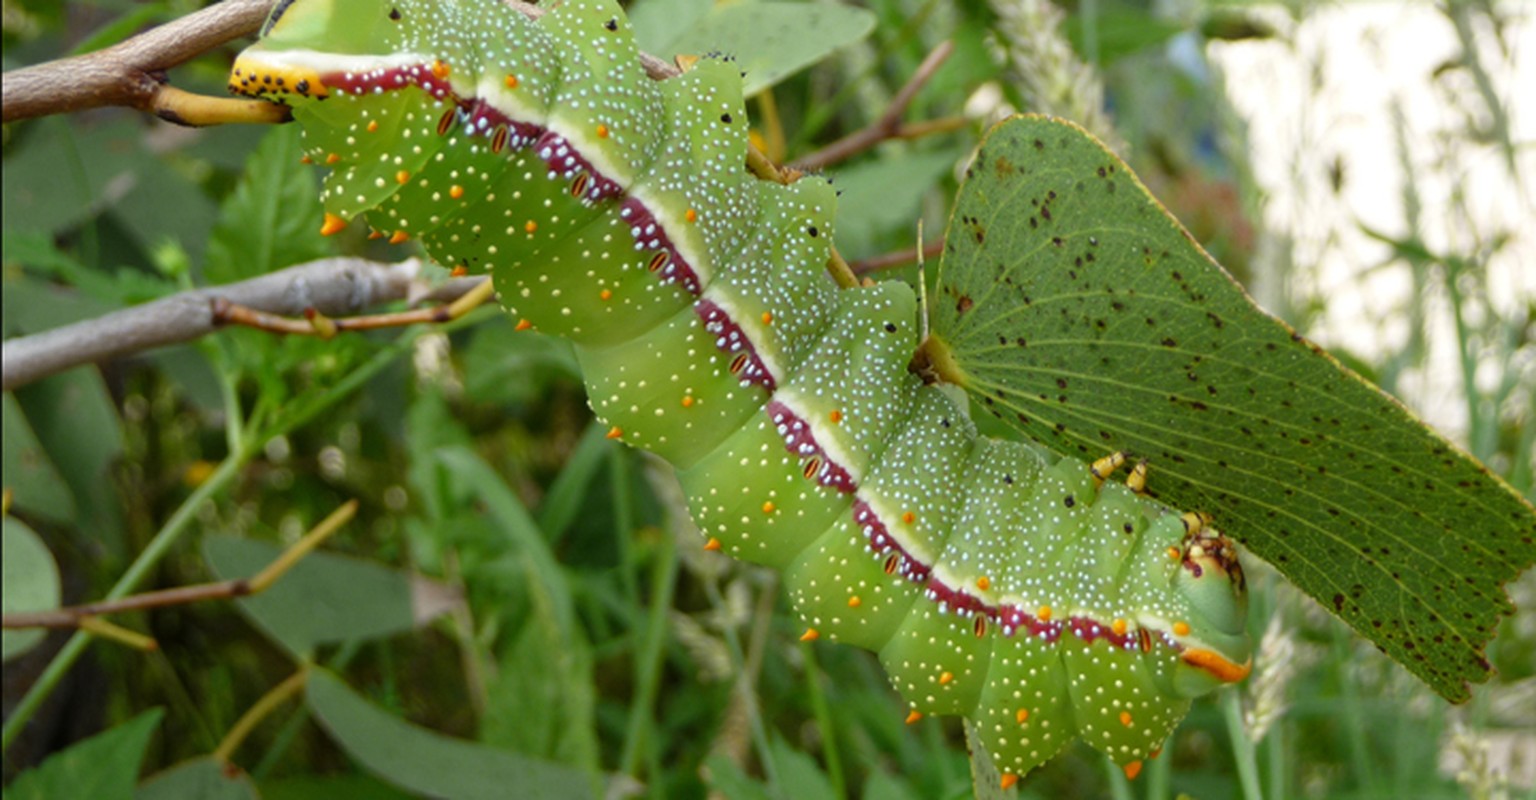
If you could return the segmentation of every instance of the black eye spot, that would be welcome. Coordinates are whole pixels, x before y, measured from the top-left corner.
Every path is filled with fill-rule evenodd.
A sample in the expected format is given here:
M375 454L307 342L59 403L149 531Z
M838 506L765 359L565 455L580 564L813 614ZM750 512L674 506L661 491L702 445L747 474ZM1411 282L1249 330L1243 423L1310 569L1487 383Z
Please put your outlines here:
M819 236L819 230L814 226L809 226L807 230L809 236L814 237Z
M603 24L605 28L610 31L616 31L618 27L616 19L611 18Z
M720 118L721 122L727 124L731 124L733 120L732 116L728 113L723 113Z
M389 14L389 18L393 21L397 21L401 20L402 16L400 12L397 8L391 8Z

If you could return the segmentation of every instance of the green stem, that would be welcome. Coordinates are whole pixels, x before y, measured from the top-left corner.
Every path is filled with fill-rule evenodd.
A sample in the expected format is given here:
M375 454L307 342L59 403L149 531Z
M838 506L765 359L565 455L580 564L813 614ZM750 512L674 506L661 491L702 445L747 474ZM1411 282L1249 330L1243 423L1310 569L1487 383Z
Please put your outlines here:
M109 601L121 599L136 589L194 521L198 510L235 477L255 450L247 443L240 449L229 454L211 476L193 491L130 566L103 599ZM54 657L12 712L0 732L0 754L8 749L27 723L81 655L92 637L88 633L76 632Z
M828 776L834 790L834 797L844 798L848 796L836 740L834 720L821 681L822 674L811 642L801 642L800 646L805 662L806 679L809 687L809 695L814 717L820 730Z
M1247 736L1243 719L1240 695L1236 690L1229 689L1221 693L1220 701L1233 754L1234 762L1239 778L1245 800L1262 800L1263 792L1260 784L1255 745Z
M669 532L664 534L662 543L657 553L652 577L650 607L636 670L636 695L631 707L618 772L639 778L637 771L645 749L641 747L645 730L652 722L651 716L658 690L668 628L667 615L672 605L678 569L675 538Z

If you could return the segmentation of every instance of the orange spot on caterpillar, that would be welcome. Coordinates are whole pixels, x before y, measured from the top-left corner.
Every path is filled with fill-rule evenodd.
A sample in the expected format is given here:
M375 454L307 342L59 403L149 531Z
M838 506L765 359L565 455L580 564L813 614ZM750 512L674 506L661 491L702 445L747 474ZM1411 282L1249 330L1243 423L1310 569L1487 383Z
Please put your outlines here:
M1030 715L1028 709L1024 708L1020 708L1016 711L1015 718L1018 724L1022 724L1026 722Z
M450 187L449 194L451 198L456 200L462 198L465 190L461 185L454 185Z
M685 211L685 220L690 223L693 223L697 221L698 215L695 209L690 208Z
M461 264L454 267L450 272L451 276L457 278L468 276L468 269L466 265Z
M1191 648L1180 654L1180 658L1186 663L1209 673L1223 682L1232 683L1240 681L1247 677L1251 671L1252 663L1251 658L1242 664L1238 664L1211 650L1198 648Z
M976 585L979 590L986 591L990 588L990 579L986 576L982 576L976 580Z
M1000 785L1003 790L1009 789L1016 785L1019 779L1018 775L1014 773L1003 773L1000 780Z
M313 162L312 157L305 155L300 158L300 163L306 165L312 164Z
M609 135L609 128L604 124L599 124L596 128L596 135L600 138L607 138Z
M508 74L504 81L506 88L510 89L514 89L518 88L520 81L516 75Z
M370 120L366 128L367 132L374 133L378 131L379 127L377 120Z
M1112 623L1111 628L1116 635L1123 636L1128 629L1128 624L1125 619L1117 618Z
M902 521L906 524L910 525L914 523L916 518L915 514L912 512L905 512L902 516Z
M954 676L952 672L946 671L939 676L938 681L940 685L946 685L950 683L954 680Z
M805 632L798 639L803 642L808 642L817 640L820 636L819 632L813 628L807 628Z
M722 549L722 545L719 539L714 537L710 537L704 546L704 550L709 551L718 551Z
M320 230L321 235L326 236L330 236L338 233L346 227L347 221L343 219L339 216L331 213L325 213L322 226Z
M396 182L402 185L406 184L410 178L410 173L405 170L401 170L396 173L395 178Z
M1185 621L1179 621L1174 623L1172 630L1174 634L1181 637L1189 635L1190 631L1190 626Z
M1180 560L1181 556L1179 548L1170 546L1166 549L1166 554L1169 559L1176 561Z
M341 157L335 153L331 153L326 156L325 161L326 165L333 165L341 161Z
M1154 759L1158 758L1162 752L1162 748L1159 748L1152 750L1149 755L1149 758Z
M390 237L388 241L391 244L399 244L403 243L409 239L409 235L403 230L396 230Z
M692 395L685 395L681 400L681 404L684 408L688 408L693 406L695 401Z
M375 229L370 231L367 237L370 240L375 240L384 238L385 234L381 231Z
M612 426L606 434L606 438L611 439L619 439L622 435L622 429L618 426ZM520 327L523 323L521 321L519 325Z
M603 289L600 293L600 299L606 301L612 298L613 294L611 290L607 289Z
M531 235L537 231L538 225L536 221L532 220L528 220L524 226L525 232Z
M531 329L533 326L529 320L523 319L518 322L515 327L515 330L520 331L525 331ZM609 433L609 438L617 438L619 429L615 426Z
M761 509L764 514L772 514L776 509L776 505L771 501L766 501L762 504Z
M847 603L850 608L859 608L862 604L862 599L856 595L851 597L850 597Z
M1123 770L1128 780L1135 780L1140 773L1142 768L1142 762L1138 760L1124 765Z
M1050 621L1052 614L1052 610L1050 606L1046 605L1041 605L1037 611L1037 617L1042 621Z
M910 725L917 722L923 718L923 714L917 710L912 710L905 719L906 724Z
M435 60L430 68L432 73L438 80L446 79L450 73L450 69L448 64L440 60Z
M1127 711L1122 711L1119 715L1119 720L1122 725L1128 727L1132 726L1132 715Z
M766 325L771 325L773 321L773 316L771 312L766 312L766 311L762 313L761 318L762 323Z
M833 424L837 424L841 422L843 418L843 413L839 410L834 410L829 413L829 419Z

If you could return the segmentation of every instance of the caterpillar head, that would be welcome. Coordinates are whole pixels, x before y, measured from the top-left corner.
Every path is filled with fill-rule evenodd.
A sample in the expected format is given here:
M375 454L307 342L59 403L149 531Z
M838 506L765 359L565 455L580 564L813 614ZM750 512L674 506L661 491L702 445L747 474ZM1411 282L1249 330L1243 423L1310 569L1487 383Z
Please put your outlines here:
M1252 642L1246 631L1247 607L1246 580L1233 543L1220 533L1208 528L1191 536L1186 543L1180 567L1174 579L1173 590L1186 606L1188 633L1179 637L1183 649L1173 677L1176 692L1191 697L1205 694L1223 683L1237 682L1246 677L1251 669Z
M388 66L403 57L396 54L408 49L411 27L406 24L406 14L423 14L427 9L417 0L279 0L263 27L260 42L239 54L230 77L229 88L234 93L286 103L329 96L328 77L347 72L357 73ZM407 60L421 57L406 55Z

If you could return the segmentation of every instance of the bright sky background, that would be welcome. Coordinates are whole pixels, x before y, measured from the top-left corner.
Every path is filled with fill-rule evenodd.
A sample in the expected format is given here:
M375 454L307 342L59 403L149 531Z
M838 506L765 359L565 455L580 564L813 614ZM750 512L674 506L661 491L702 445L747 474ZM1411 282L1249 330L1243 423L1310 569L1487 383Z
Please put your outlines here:
M1407 337L1410 269L1400 262L1382 269L1390 249L1360 232L1361 224L1397 237L1408 234L1402 194L1405 174L1391 105L1400 104L1407 131L1406 142L1422 202L1421 235L1435 252L1466 254L1501 231L1516 238L1487 264L1488 295L1496 315L1508 319L1536 300L1536 192L1530 185L1536 166L1536 3L1505 2L1504 8L1519 20L1506 29L1507 52L1488 30L1478 30L1478 49L1511 118L1512 139L1520 146L1519 177L1512 175L1501 148L1467 141L1466 110L1486 111L1466 70L1437 78L1434 73L1461 50L1451 21L1428 3L1352 3L1312 10L1299 26L1278 8L1262 9L1282 35L1275 41L1212 44L1211 57L1225 73L1229 96L1248 124L1254 171L1267 196L1265 224L1292 237L1298 295L1325 299L1328 311L1306 334L1329 347L1341 346L1374 360L1384 347L1393 349ZM1405 375L1401 388L1409 404L1454 438L1466 425L1452 316L1443 292L1437 292L1429 320L1430 364L1422 373ZM1346 168L1342 192L1335 195L1328 176L1336 158ZM1505 371L1501 364L1485 364L1478 381L1494 381ZM1460 187L1471 215L1455 211L1453 194Z

